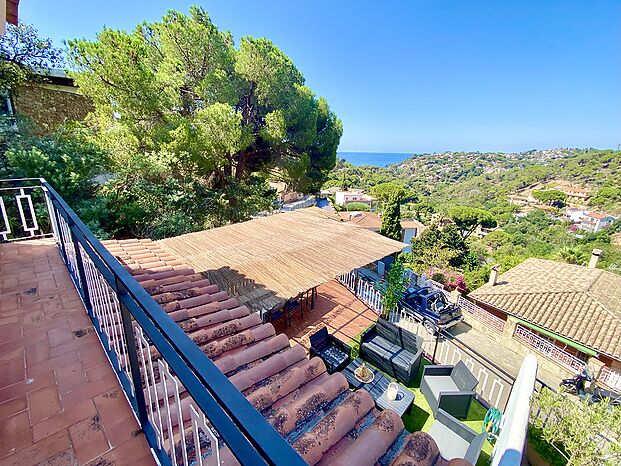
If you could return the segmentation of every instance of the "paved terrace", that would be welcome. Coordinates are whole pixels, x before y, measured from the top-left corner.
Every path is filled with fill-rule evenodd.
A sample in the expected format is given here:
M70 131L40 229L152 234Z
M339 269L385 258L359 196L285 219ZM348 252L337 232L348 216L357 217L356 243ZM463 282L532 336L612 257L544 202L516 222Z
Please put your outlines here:
M338 282L333 280L318 287L314 309L304 312L304 318L298 313L291 319L291 325L287 327L281 321L276 325L277 330L286 334L292 342L302 345L306 350L310 349L310 336L323 326L327 327L330 334L333 334L342 341L347 343L377 320L379 316Z
M142 465L155 464L150 451L101 346L54 242L50 240L30 240L0 246L0 465L103 465L110 466L123 464Z

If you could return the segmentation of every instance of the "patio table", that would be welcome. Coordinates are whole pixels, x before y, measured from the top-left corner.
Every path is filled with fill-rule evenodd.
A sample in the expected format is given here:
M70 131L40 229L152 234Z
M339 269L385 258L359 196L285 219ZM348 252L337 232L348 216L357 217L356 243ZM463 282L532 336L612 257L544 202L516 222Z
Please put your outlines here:
M368 369L372 371L374 375L374 379L369 383L360 382L355 376L354 371L364 363L360 358L355 358L342 372L348 381L351 387L357 390L363 388L369 392L374 400L378 408L383 409L390 409L402 416L410 410L413 404L415 396L413 392L403 385L396 382L400 388L396 400L392 401L386 397L386 391L390 382L395 382L382 372L367 364Z

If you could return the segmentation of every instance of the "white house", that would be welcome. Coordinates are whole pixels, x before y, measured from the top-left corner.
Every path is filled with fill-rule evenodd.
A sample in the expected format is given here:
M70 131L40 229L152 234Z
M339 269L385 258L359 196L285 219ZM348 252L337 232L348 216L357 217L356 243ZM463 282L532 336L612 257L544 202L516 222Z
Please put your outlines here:
M592 233L596 233L605 229L609 228L615 220L615 217L605 214L593 212L585 212L578 226L581 229Z
M360 190L348 190L346 191L337 191L335 194L335 199L336 205L345 205L349 203L355 202L359 202L367 204L371 206L372 202L377 199L364 193Z
M568 207L565 211L565 218L574 223L580 223L585 213L585 211L586 210L573 207Z

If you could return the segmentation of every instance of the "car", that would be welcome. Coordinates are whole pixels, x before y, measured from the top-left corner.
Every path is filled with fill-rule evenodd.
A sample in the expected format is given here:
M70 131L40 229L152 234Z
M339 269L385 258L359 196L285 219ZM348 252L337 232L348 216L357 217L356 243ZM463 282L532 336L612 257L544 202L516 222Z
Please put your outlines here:
M416 286L407 289L398 303L398 309L412 316L416 321L420 322L427 331L432 334L439 330L446 330L456 325L463 320L461 309L456 304L448 302L445 293L433 287L420 287Z

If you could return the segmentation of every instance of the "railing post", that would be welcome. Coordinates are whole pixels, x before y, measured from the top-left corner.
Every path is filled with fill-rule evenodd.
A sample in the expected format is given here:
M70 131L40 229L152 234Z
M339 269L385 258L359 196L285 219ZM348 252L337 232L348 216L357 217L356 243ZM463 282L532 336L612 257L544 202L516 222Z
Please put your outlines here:
M68 225L70 231L75 252L76 260L81 287L79 289L81 295L87 312L90 317L92 317L92 307L90 299L90 295L84 267L80 245L76 234L73 230L73 223L69 218Z
M138 358L136 341L130 313L122 299L122 295L128 293L120 283L116 277L116 287L124 332L129 359L130 363L130 367L136 403L138 411L138 417L142 428L149 423L144 392L142 386L141 373Z
M68 266L69 261L64 240L64 236L62 230L62 225L60 219L59 209L57 207L54 203L54 200L52 200L52 205L54 213L55 220L58 227L58 237L61 248L61 252L63 260Z

